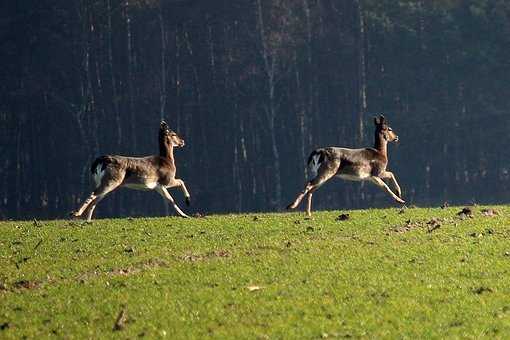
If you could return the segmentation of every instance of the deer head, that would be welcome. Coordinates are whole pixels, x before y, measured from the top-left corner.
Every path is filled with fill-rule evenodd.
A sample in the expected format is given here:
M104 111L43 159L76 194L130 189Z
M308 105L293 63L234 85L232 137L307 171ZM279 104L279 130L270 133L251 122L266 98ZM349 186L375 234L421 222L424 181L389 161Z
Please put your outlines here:
M399 138L393 130L388 124L384 116L380 115L379 117L375 117L374 120L376 127L376 132L375 130L376 137L382 136L381 137L388 142L398 142Z
M160 144L162 143L166 146L179 147L184 147L185 143L183 139L177 135L178 134L171 130L170 129L165 121L161 121L160 126L159 134Z

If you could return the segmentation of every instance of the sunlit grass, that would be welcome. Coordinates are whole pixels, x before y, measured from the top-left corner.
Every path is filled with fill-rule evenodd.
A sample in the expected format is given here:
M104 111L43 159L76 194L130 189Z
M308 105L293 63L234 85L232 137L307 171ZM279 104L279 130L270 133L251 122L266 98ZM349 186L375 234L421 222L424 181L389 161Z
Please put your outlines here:
M55 335L68 338L140 337L195 338L314 338L347 337L391 338L402 337L438 338L448 337L467 338L506 338L510 336L510 207L497 206L495 214L482 214L483 207L473 207L473 216L457 216L461 208L435 209L395 209L318 212L308 221L302 213L230 215L190 219L168 218L95 220L92 226L68 221L48 221L0 222L0 338L45 337ZM346 221L335 220L342 213L349 213ZM115 323L122 310L124 315Z

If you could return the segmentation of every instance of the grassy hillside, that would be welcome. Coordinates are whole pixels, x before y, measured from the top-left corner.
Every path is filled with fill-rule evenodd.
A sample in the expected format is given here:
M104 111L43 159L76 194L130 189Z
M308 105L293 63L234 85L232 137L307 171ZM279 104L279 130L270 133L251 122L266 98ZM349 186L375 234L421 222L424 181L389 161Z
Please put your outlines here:
M186 220L177 218L125 219L99 220L90 225L67 221L0 222L0 338L45 337L53 335L69 338L99 337L236 338L250 338L419 337L510 338L510 207L499 206L487 211L485 207L472 207L472 213L457 215L461 208L435 209L393 209L348 211L349 216L339 219L340 212L317 212L313 219L306 219L302 213L211 216Z

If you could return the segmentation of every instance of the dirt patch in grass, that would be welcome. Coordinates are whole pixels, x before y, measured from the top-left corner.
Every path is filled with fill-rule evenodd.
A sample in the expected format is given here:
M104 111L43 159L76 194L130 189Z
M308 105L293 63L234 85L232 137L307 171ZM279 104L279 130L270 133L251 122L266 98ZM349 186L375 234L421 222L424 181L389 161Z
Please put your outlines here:
M217 250L203 254L201 254L187 253L177 258L180 260L185 261L187 261L194 262L208 260L215 258L226 258L231 257L231 253L229 251L225 250Z
M40 285L40 283L36 281L23 280L19 280L14 283L13 287L17 289L31 289L38 288Z
M493 289L489 287L482 286L472 290L474 293L479 295L481 294L488 293L492 293L493 291Z
M487 209L482 209L481 212L482 215L488 217L492 217L500 215L498 211L491 208L485 208Z
M18 280L13 283L10 287L5 284L2 284L2 291L12 291L29 290L36 289L41 287L42 283L38 281L22 280Z
M473 218L475 217L475 212L474 208L468 207L464 207L462 210L457 213L457 215L460 219ZM499 215L498 211L492 208L484 208L480 210L481 215L485 217L494 217Z
M340 214L336 219L335 217L335 221L345 221L350 219L350 214Z
M95 270L91 272L81 274L76 278L79 282L83 283L89 280L94 277L102 275L106 275L111 277L135 275L142 272L155 268L160 268L169 266L167 262L161 259L157 259L153 258L145 261L139 262L130 266L122 268L117 268L106 271Z
M396 233L405 233L415 229L423 229L430 233L440 228L443 224L453 222L453 220L444 218L438 218L434 217L428 220L421 220L413 221L410 219L406 221L403 225L396 225L390 230Z
M417 229L425 229L429 234L440 228L444 225L450 224L456 227L458 222L468 219L473 219L476 217L474 208L469 207L465 207L456 213L456 216L444 218L433 217L427 220L414 220L408 219L405 223L400 225L396 225L391 228L391 232L400 233L405 233ZM494 217L499 216L499 212L497 210L490 208L485 208L480 210L480 214L484 217ZM490 234L493 232L487 231L486 234Z
M474 217L474 213L472 208L468 207L464 207L462 210L457 213L457 214L461 219L472 218Z
M126 324L127 318L127 314L125 309L123 307L119 313L115 321L113 328L114 331L120 331L124 329Z
M115 269L107 272L108 275L113 276L124 276L136 274L153 268L168 267L168 263L166 261L159 259L149 259L148 261L140 262L134 265L125 268Z

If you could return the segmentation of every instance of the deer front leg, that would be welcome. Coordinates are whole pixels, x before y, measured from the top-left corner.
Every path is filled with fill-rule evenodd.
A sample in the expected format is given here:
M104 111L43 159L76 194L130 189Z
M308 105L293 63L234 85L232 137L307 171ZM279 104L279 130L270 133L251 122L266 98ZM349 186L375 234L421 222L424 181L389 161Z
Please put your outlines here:
M388 171L385 171L381 176L381 178L387 178L391 180L395 188L397 196L401 198L402 198L402 196L401 189L397 181L395 176L392 172Z
M183 180L179 179L175 179L169 187L176 187L176 186L180 187L185 197L185 201L187 206L191 205L190 204L190 200L191 198L190 193L189 193Z
M187 215L178 207L173 198L169 193L167 189L163 186L162 185L158 185L155 189L161 196L170 202L176 211L180 216L185 218L189 218L189 216Z
M372 176L370 180L378 186L384 189L398 202L403 204L406 202L403 200L394 193L392 191L384 181L380 178L376 176Z

